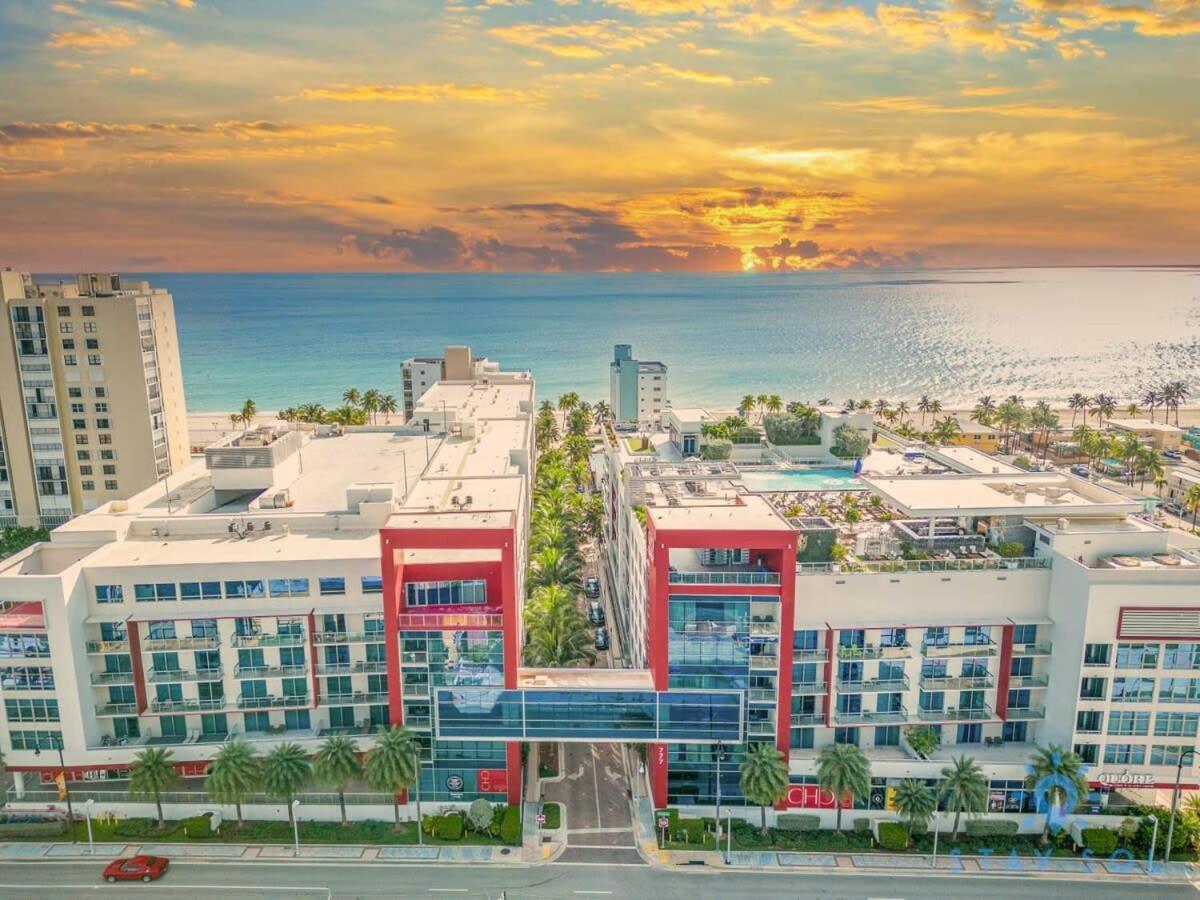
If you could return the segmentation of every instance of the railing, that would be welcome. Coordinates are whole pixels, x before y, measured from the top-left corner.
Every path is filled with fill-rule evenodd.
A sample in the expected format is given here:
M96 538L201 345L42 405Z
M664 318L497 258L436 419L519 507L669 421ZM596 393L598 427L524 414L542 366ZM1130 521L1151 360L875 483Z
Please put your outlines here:
M758 570L757 571L674 571L668 573L668 583L675 584L758 585L780 585L780 572Z
M403 651L401 655L401 665L428 665L428 655L427 651Z
M793 649L793 660L796 662L826 662L830 656L827 648L821 648L819 649Z
M750 669L773 669L777 668L778 662L778 657L771 655L751 655L749 658Z
M1052 653L1052 642L1048 641L1027 644L1013 644L1013 656L1050 656Z
M319 705L326 706L369 704L387 702L389 698L388 692L356 692L347 694L327 694L320 696Z
M838 659L843 660L865 660L909 658L912 654L912 648L910 644L894 645L878 645L870 644L862 647L856 646L838 646Z
M1007 712L1007 719L1019 721L1022 720L1040 720L1045 718L1045 711L1044 707L1013 708L1010 707Z
M306 639L303 633L284 633L282 634L268 634L234 635L231 639L231 646L237 648L292 646L302 645Z
M122 640L91 640L86 642L86 653L91 654L118 653L122 652L128 653L130 649L128 639Z
M1031 675L1027 676L1011 676L1009 684L1009 688L1043 688L1048 687L1048 676L1044 675Z
M905 676L898 679L882 679L878 678L872 679L844 680L839 678L837 684L838 690L846 693L869 692L895 692L909 690L909 679Z
M941 657L976 656L994 656L997 652L997 646L994 641L989 639L984 641L938 643L936 644L922 643L921 651L924 656L936 658Z
M108 704L98 704L95 708L97 716L105 717L108 716L126 716L137 715L138 711L136 703L112 703Z
M792 690L793 695L825 694L827 690L827 684L821 680L813 682L793 683Z
M932 690L977 689L986 689L994 686L994 680L991 674L979 676L931 676L921 675L920 682L922 689Z
M236 704L239 709L267 709L308 707L310 698L306 694L291 696L282 696L246 697L242 695L237 698Z
M1011 559L995 558L940 560L852 561L840 563L797 563L797 575L942 573L968 571L995 571L1050 568L1050 558L1020 557Z
M865 723L899 723L908 721L908 711L902 707L898 710L882 711L872 711L848 712L836 711L834 717L837 722L842 724Z
M128 672L95 672L91 673L91 684L96 685L131 684L135 681L132 671Z
M813 713L811 714L795 714L791 715L791 727L823 726L825 721L824 715L819 713Z
M383 631L372 631L370 632L319 632L314 635L314 643L319 645L328 644L369 643L382 642L386 639Z
M280 666L245 666L238 664L235 668L234 673L235 677L262 677L267 678L304 676L308 671L306 665Z
M401 693L404 698L428 698L431 696L430 691L430 686L424 683L418 684L412 684L406 683L401 685Z
M226 709L227 701L223 698L214 699L152 700L150 706L150 711L157 713L190 712L203 712Z
M921 720L938 722L965 721L985 721L994 717L992 711L986 707L980 708L971 708L935 710L919 709L918 716Z
M147 674L147 681L154 683L185 682L207 680L221 680L223 672L219 667L193 671L179 670L161 670L151 669Z
M752 688L747 690L747 697L750 702L774 702L778 697L777 691L769 689Z
M767 721L752 720L748 724L747 733L753 735L774 735L776 732L776 727L774 723Z
M501 629L503 625L503 615L490 613L403 613L398 616L398 630L409 628L418 629L439 628L482 629Z
M86 783L74 782L71 791L72 800L81 804L93 799L98 804L129 801L126 789L114 790L88 790L77 786ZM10 788L6 796L9 801L52 804L60 807L62 803L57 789L27 789L21 799L17 797L14 789ZM393 794L359 793L346 793L343 798L347 805L377 805L390 810L394 801ZM169 791L160 793L162 803L204 804L212 806L204 791ZM326 806L336 809L339 805L339 795L335 793L300 793L293 798L300 801L303 807ZM245 795L242 804L278 804L278 800L258 792ZM277 736L272 734L271 739L290 736L295 733L286 731ZM341 729L322 729L326 733L341 733ZM188 740L186 735L179 737L178 743L183 744ZM248 737L245 735L229 735L229 737ZM359 733L352 729L345 733Z
M779 634L779 623L773 620L762 622L752 622L750 626L750 634L757 636L771 636Z
M317 667L318 676L329 676L350 674L377 673L385 672L387 665L385 661L360 661L351 663L324 664Z
M216 636L202 636L200 637L184 637L147 639L143 641L140 648L142 652L199 649L214 649L220 647L220 638Z

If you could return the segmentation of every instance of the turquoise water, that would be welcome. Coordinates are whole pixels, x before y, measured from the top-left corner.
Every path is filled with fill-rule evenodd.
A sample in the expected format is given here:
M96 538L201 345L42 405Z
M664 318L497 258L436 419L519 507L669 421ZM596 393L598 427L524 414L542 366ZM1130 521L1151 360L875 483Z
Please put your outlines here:
M748 471L740 473L740 480L750 491L759 492L786 491L791 492L863 490L864 486L850 470L838 468L813 467L805 469L785 469L770 471Z
M744 393L774 393L797 400L934 396L946 402L972 401L980 394L1062 398L1076 390L1122 394L1178 377L1200 387L1200 281L1197 270L1123 268L704 275L616 274L509 275L273 274L149 274L141 275L175 296L188 405L193 411L228 411L250 397L265 411L312 400L333 406L349 385L400 395L400 362L408 356L438 354L447 343L463 343L511 368L532 368L541 398L576 389L589 401L607 398L612 344L630 341L637 356L669 363L669 396L675 404L733 408Z

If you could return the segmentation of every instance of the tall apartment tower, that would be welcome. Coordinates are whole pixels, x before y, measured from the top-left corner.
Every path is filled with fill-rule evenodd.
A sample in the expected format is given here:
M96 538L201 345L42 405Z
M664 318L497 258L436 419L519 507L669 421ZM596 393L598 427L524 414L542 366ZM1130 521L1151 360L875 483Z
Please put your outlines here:
M666 404L667 384L667 364L657 361L637 360L633 358L631 344L616 344L614 348L613 360L610 366L610 404L615 421L631 423L659 423Z
M80 274L75 282L35 283L29 273L0 270L0 299L4 320L0 328L0 524L52 527L107 502L131 496L187 464L190 456L179 352L172 295L145 282L123 283L117 274Z
M440 381L467 381L500 371L498 364L485 358L472 356L470 348L466 346L450 346L445 348L443 357L415 357L404 360L402 364L402 388L405 423L412 419L414 410L428 390Z

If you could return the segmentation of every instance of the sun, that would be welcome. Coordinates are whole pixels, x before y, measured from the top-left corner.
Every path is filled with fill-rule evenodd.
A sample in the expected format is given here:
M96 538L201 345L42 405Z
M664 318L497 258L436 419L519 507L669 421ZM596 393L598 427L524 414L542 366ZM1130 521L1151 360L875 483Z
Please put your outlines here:
M743 251L741 263L743 272L749 272L754 271L758 266L758 262L756 256L750 251Z

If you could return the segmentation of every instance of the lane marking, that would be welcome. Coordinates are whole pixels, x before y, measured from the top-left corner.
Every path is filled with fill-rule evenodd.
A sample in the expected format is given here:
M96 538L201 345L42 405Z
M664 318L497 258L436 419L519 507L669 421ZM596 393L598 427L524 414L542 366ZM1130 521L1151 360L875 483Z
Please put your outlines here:
M594 744L590 749L592 760L592 770L594 789L594 799L596 811L597 822L597 826L602 826L603 824L600 806L598 782L598 778L596 770L597 764L597 756Z
M468 889L450 888L431 888L427 891L438 893L468 893Z
M572 894L581 895L611 895L613 891L593 890L574 890Z

